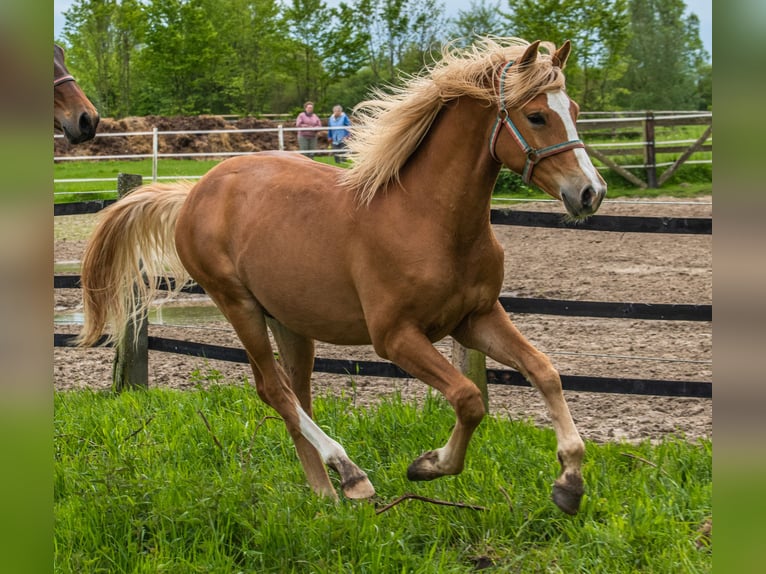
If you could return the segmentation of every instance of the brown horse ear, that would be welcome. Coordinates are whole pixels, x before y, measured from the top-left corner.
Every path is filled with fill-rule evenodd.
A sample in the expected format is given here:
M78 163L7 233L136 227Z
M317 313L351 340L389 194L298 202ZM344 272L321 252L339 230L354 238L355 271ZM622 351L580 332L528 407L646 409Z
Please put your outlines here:
M542 41L538 40L530 44L529 44L521 58L516 62L516 66L520 67L524 67L533 63L537 60L537 55L539 46Z
M562 69L564 68L567 60L569 56L571 49L571 44L569 40L566 40L562 45L552 56L552 64Z

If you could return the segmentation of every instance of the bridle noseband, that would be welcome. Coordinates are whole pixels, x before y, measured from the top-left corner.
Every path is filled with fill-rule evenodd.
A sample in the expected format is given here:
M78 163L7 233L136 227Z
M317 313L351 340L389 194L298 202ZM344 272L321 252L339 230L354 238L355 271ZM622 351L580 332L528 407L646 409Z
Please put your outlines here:
M504 87L506 74L515 61L509 61L502 70L499 81L499 91L498 114L490 137L489 146L490 155L496 161L501 163L497 157L495 151L501 128L506 127L509 132L522 149L527 159L521 174L524 184L530 182L535 165L545 158L576 148L584 148L584 144L580 139L576 139L541 148L532 148L526 141L510 118L505 105L504 94Z
M64 83L69 82L74 82L75 80L73 76L69 75L65 75L55 79L53 84L54 88Z

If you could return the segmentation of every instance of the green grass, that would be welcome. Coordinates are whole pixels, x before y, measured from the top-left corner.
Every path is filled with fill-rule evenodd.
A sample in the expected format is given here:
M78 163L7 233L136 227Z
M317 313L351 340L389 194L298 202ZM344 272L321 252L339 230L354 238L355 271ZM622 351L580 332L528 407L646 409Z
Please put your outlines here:
M152 177L152 159L141 159L139 160L106 160L66 161L54 163L54 180L77 179L98 179L111 181L73 182L58 182L54 184L54 203L63 203L99 199L110 199L116 197L116 180L119 173L125 173L141 175L147 183ZM189 178L199 178L223 160L169 159L161 159L158 163L158 177ZM318 156L315 160L334 165L334 160L329 156Z
M587 490L579 516L565 516L550 501L550 486L558 471L554 434L528 424L490 417L481 424L473 439L465 471L460 476L413 484L405 479L406 466L421 452L444 444L455 418L442 398L429 397L420 408L393 398L370 410L355 408L350 399L324 397L315 401L318 424L343 444L351 457L368 473L377 490L377 504L388 502L405 493L484 506L484 511L438 506L410 499L377 516L373 503L343 501L335 504L311 494L284 426L248 387L220 385L194 391L160 390L124 393L62 392L55 394L55 479L54 483L55 571L63 573L118 572L311 572L315 573L472 572L480 561L491 561L497 572L648 572L712 572L712 550L698 544L697 528L712 514L711 441L690 444L672 437L658 445L588 444L584 469Z

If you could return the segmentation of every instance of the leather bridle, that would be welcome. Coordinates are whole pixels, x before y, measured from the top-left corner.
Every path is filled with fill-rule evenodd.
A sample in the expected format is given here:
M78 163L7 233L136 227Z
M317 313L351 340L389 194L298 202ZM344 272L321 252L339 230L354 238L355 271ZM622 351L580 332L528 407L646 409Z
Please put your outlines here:
M75 81L74 77L70 75L65 75L53 80L53 81L54 88L64 83L72 81L73 82Z

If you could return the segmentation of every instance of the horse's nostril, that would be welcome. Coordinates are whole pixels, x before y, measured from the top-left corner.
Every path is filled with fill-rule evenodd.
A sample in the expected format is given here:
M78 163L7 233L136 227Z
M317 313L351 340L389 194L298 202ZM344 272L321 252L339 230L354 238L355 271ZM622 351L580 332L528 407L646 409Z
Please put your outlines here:
M95 133L98 123L99 119L98 115L92 116L88 112L83 112L79 118L79 128L82 134L86 135L91 136Z
M79 127L82 131L87 132L92 131L92 120L90 116L87 112L83 112L79 118Z
M597 195L593 187L589 185L584 188L581 192L581 204L583 209L587 210L592 209L595 200Z

